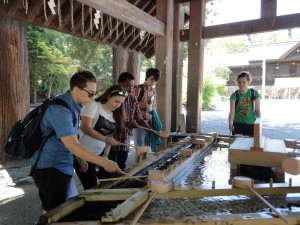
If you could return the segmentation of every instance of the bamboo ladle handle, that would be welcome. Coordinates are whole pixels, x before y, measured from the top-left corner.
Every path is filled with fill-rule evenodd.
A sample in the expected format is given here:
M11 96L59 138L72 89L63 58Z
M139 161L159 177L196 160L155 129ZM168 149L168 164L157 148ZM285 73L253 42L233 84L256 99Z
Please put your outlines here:
M269 207L283 220L288 224L288 222L287 218L282 215L277 209L266 200L257 192L251 187L249 186L247 186L252 192L254 194Z
M137 146L129 144L123 143L119 143L119 145L131 147L135 147Z
M141 209L130 224L131 225L135 225L140 217L141 217L144 212L148 206L155 196L156 194L156 192L154 192L149 198L146 203L145 203Z
M139 125L137 125L137 127L143 129L157 133L155 130L147 128L148 127L143 127Z
M122 171L120 171L120 173L128 177L129 178L131 178L142 182L146 182L145 181L135 177L135 176L132 175Z
M110 181L124 180L127 179L132 179L134 178L130 176L126 176L124 177L119 177L107 178L103 179L99 179L97 180L101 182ZM134 176L135 179L142 178L146 178L149 176L147 175L142 175L140 176Z

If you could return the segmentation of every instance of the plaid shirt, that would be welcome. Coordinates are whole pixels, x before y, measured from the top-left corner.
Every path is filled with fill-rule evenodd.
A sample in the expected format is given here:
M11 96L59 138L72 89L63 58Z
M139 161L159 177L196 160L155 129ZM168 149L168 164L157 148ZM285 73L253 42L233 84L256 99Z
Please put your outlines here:
M125 121L127 123L135 123L135 118L138 113L140 113L140 110L138 106L138 103L134 95L130 94L129 95L125 100L124 103L126 116ZM125 141L130 138L131 135L132 137L132 129L125 126Z
M144 92L143 96L139 103L139 107L141 111L145 111L146 105L149 102L151 102L152 106L152 108L156 109L157 107L156 97L155 90L153 87L148 87L148 86L144 84L143 86ZM142 89L139 84L134 90L135 96L137 98L138 98L140 93Z
M138 113L140 113L139 106L138 108L138 103L134 95L130 94L126 97L124 101L125 117L125 123L129 123L131 124L135 122L135 118ZM125 129L124 140L119 140L122 142L128 144L130 144L130 140L132 135L132 129L125 126ZM111 151L125 151L129 149L129 147L127 146L111 146Z

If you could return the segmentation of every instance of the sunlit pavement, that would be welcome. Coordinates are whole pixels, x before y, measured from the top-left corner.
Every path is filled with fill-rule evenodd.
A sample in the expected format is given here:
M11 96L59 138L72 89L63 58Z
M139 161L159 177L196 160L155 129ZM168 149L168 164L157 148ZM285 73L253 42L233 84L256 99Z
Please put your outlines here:
M287 100L289 99L281 100L272 100L261 100L262 129L262 135L268 138L285 139L295 139L300 140L300 120L299 116L300 108L300 99L296 100L295 99ZM216 109L202 111L202 122L201 124L202 132L217 132L224 135L229 135L228 125L229 105L229 102L218 102Z

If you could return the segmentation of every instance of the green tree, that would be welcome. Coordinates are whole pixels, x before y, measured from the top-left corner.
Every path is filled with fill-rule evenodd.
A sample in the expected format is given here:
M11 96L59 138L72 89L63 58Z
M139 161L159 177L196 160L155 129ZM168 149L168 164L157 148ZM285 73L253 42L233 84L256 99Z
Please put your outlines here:
M31 25L27 25L27 33L28 53L29 68L31 88L35 92L37 88L38 90L38 81L41 80L40 76L41 76L43 72L44 72L40 66L41 64L41 59L38 57L41 53L41 48L39 48L37 44L40 39L41 41L42 37L42 33L44 29L36 26Z
M28 46L31 51L29 51L29 59L33 62L30 65L30 71L32 75L31 79L36 81L35 83L40 80L43 75L40 70L41 70L38 55L40 50L37 46L37 41L44 42L46 46L52 46L60 50L63 55L71 59L76 65L80 65L83 69L87 69L96 75L98 79L103 80L105 86L111 85L112 79L112 51L110 46L102 45L98 43L83 39L44 28L42 28L32 25L28 25L28 30L27 34L28 42ZM75 70L70 73L72 74L76 71Z
M229 68L228 67L224 67L218 66L220 67L215 67L213 70L213 72L216 76L217 77L221 79L224 79L225 81L228 80L229 77L231 72Z
M68 51L69 56L85 69L89 70L96 75L98 79L101 79L106 87L112 84L112 50L110 46L102 45L98 43L83 39L71 36L66 37L66 43Z
M203 82L203 87L202 104L202 108L204 109L208 109L212 107L212 98L215 96L216 92L216 88L211 78L209 77L204 77Z
M74 70L76 66L72 65L71 60L64 56L62 52L53 46L48 46L43 42L38 42L38 46L42 49L41 55L39 57L42 63L40 68L43 70L43 74L41 77L44 83L47 84L47 97L49 98L53 90L56 94L59 90L60 91L64 90L68 88L68 82L70 78L71 71L75 71Z

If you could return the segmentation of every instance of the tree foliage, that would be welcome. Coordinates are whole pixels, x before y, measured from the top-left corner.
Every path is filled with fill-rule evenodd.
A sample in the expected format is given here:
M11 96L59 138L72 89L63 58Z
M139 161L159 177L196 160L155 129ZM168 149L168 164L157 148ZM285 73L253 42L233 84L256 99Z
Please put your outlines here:
M74 71L74 66L70 60L62 54L63 53L54 46L48 46L43 42L38 42L38 47L42 48L41 54L39 57L42 63L40 66L43 72L41 76L42 81L47 84L47 97L49 98L51 94L53 88L55 89L56 95L67 90L71 72Z
M216 87L213 82L211 78L209 77L205 77L203 80L203 87L202 104L202 108L204 109L208 109L212 107L212 98L215 96L216 92Z
M83 39L78 38L73 36L68 36L66 42L68 49L68 53L71 58L79 63L83 68L88 70L95 74L97 78L103 80L105 86L111 85L112 81L112 50L110 46L101 45L98 43Z
M32 25L28 25L27 28L28 52L31 84L31 90L38 91L41 87L41 82L49 88L48 97L52 91L56 94L62 92L68 84L70 76L74 73L79 65L84 69L91 71L97 78L102 80L105 86L109 86L112 81L112 54L111 47L102 45L98 43L79 38Z

